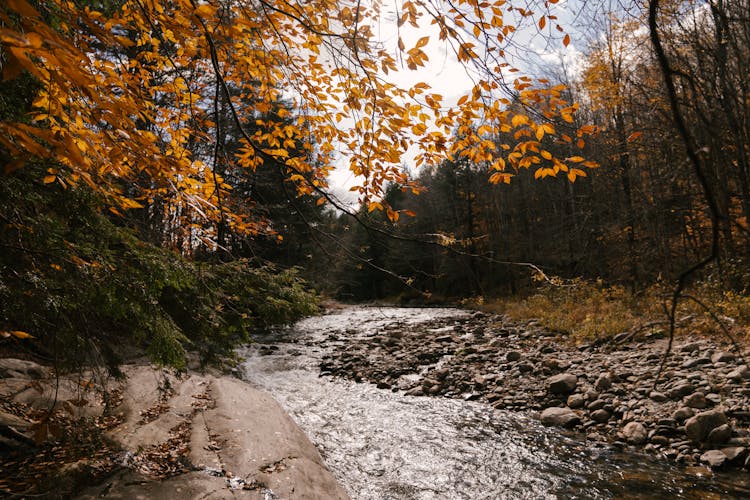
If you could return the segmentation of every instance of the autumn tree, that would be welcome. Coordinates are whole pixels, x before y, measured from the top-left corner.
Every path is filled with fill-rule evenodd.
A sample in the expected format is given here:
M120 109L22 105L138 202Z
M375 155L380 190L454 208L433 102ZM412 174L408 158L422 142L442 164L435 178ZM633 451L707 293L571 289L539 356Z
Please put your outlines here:
M534 167L545 175L564 170L572 177L584 173L567 157L553 156L545 144L563 138L551 123L557 117L570 123L576 107L525 76L512 78L515 70L505 57L515 29L511 21L529 19L569 43L553 13L554 1L540 2L536 9L498 3L408 1L398 7L394 47L376 38L375 24L388 21L383 4L325 0L310 2L269 1L220 3L126 1L104 12L63 1L48 2L36 7L24 0L8 0L0 13L4 81L12 81L27 72L40 84L29 123L3 122L0 139L7 155L6 171L20 168L34 157L52 161L44 181L66 185L85 184L110 198L112 211L144 206L160 196L168 201L163 208L170 217L187 211L210 223L201 226L201 241L220 239L222 228L253 234L261 230L257 219L235 212L223 204L223 194L229 189L216 166L222 140L216 106L224 108L239 134L241 145L230 160L251 172L266 162L279 162L298 193L327 196L327 174L341 161L362 181L355 187L363 203L378 204L387 183L413 188L401 168L407 148L417 145L416 165L431 165L458 154L487 166L493 182L507 181L517 168ZM404 89L388 81L388 74L403 66L416 71L428 61L428 46L439 43L472 73L475 84L453 106L421 82ZM508 131L527 138L523 146L498 147L492 137ZM282 95L294 104L282 117L266 114ZM449 144L447 138L456 130L466 139L463 144ZM254 103L252 112L241 113L242 101ZM515 96L524 106L511 109L509 96ZM383 207L391 219L397 217L396 211ZM210 144L199 152L195 144Z

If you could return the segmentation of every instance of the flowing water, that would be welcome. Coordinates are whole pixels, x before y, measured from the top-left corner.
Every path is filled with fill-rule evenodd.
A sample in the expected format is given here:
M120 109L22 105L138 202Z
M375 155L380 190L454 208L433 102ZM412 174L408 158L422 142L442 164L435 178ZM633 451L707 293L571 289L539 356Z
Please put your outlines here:
M244 351L244 378L272 393L315 443L329 468L354 500L417 499L677 498L750 498L750 473L736 472L713 475L704 468L683 469L645 455L621 452L609 447L595 447L579 437L541 426L537 421L522 414L496 410L485 404L438 397L411 397L365 384L319 376L318 363L326 350L376 333L391 324L409 325L441 317L455 317L468 313L454 309L420 309L365 307L348 307L330 314L301 321L293 327L261 337Z

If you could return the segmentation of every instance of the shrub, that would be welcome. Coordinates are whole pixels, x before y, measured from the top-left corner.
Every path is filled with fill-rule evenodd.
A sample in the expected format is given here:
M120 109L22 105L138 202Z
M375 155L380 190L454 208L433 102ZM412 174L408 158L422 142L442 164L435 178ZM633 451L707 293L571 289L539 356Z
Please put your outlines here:
M105 364L114 367L136 347L145 350L154 361L180 368L185 366L185 349L198 350L206 360L228 354L237 343L248 341L253 330L290 322L316 311L316 295L306 287L295 269L282 270L244 260L214 264L190 261L173 252L142 241L132 229L119 226L101 212L102 203L87 190L42 186L34 179L32 166L22 172L0 179L0 331L24 331L36 337L28 340L3 339L4 350L27 350L32 354L71 368L94 364Z

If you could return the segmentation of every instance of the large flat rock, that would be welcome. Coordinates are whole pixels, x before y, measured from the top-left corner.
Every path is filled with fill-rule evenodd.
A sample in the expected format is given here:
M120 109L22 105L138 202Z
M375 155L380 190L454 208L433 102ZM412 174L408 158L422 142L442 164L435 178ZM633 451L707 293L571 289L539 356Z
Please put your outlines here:
M147 366L131 366L124 369L128 379L121 385L123 392L120 409L124 421L107 434L128 452L125 466L99 485L87 488L76 497L81 499L110 498L117 499L232 498L267 499L348 499L347 495L328 470L314 445L271 395L230 376L193 374L178 376ZM159 478L158 458L154 460L147 452L153 449L179 453L184 472L165 478Z

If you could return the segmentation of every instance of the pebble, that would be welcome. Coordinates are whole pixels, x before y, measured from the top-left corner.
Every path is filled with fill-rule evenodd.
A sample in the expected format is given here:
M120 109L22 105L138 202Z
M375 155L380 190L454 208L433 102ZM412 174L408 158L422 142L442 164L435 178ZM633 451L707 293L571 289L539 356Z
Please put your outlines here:
M577 376L567 373L562 373L548 378L546 384L550 393L555 394L568 394L574 391L577 384Z
M568 397L567 402L567 406L572 409L582 408L584 406L585 402L583 395L579 394L573 394Z
M623 437L628 443L637 445L645 443L648 437L646 429L642 423L638 422L630 422L624 426L621 432L622 432Z
M683 403L688 407L696 409L704 409L708 407L708 402L705 396L702 392L696 392L684 398Z
M727 457L722 451L718 450L709 450L702 454L700 458L701 463L705 463L709 465L712 469L722 467L727 460Z
M595 422L602 423L606 422L610 419L611 415L609 411L602 409L591 412L591 417Z
M506 355L506 359L508 362L512 362L520 360L522 356L521 352L517 351L509 351Z

